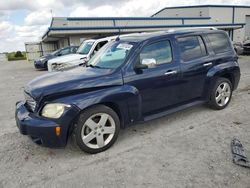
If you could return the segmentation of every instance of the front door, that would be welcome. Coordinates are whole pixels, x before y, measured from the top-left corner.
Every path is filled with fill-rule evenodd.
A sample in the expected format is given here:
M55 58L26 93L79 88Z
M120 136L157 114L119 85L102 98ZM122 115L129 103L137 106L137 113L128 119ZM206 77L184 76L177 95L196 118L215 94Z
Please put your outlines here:
M173 105L178 103L180 93L179 90L179 82L180 72L179 63L173 58L173 54L170 40L164 40L152 42L144 46L137 56L137 63L141 63L147 61L151 61L156 63L154 64L149 64L147 69L143 69L135 72L127 78L125 76L125 83L134 86L139 92L141 99L142 115L146 116L161 110L165 109Z

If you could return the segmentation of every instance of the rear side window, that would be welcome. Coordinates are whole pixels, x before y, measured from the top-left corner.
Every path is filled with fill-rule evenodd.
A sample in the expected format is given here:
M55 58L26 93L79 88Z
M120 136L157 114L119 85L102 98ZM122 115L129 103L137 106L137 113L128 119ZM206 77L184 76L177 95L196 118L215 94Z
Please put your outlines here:
M213 34L209 34L207 35L210 42L213 50L216 54L225 52L232 51L230 42L229 42L228 38L225 34L219 33L215 33Z
M156 64L160 64L169 63L172 61L172 52L170 43L167 39L166 41L162 41L151 44L143 48L143 49L140 54L140 61L141 63L143 59L154 59L156 60Z
M200 36L189 36L187 37L181 37L177 39L179 46L182 60L184 61L188 61L196 59L203 57L207 55L206 48L202 39Z

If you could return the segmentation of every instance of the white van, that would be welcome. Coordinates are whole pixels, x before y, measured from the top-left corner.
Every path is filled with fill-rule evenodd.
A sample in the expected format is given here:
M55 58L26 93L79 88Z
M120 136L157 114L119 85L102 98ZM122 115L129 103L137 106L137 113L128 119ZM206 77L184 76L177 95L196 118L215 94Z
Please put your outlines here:
M91 57L103 46L110 41L115 39L118 36L111 36L113 37L109 37L98 39L93 39L85 40L78 49L76 53L77 54L71 54L60 57L55 58L48 61L48 70L49 72L56 71L64 70L72 68L88 62Z

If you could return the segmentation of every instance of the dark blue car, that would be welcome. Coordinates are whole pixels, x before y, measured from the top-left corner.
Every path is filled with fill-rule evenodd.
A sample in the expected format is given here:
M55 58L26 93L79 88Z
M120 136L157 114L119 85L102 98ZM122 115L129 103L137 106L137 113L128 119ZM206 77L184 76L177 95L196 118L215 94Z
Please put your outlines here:
M68 55L66 54L76 53L76 52L78 48L78 46L71 46L63 48L62 48L46 55L45 55L34 61L34 67L37 69L47 69L47 66L48 60L55 58L59 56Z
M105 150L113 144L118 136L120 128L124 128L136 123L151 120L196 105L206 103L214 109L220 110L226 107L229 103L233 92L237 87L240 77L240 70L237 62L238 58L226 33L218 30L205 29L191 29L126 35L110 42L91 58L86 67L80 67L69 71L52 73L41 76L31 81L25 88L25 101L16 103L16 121L21 133L30 136L37 143L47 146L59 147L65 146L70 136L74 138L78 146L84 151L90 153L97 153Z

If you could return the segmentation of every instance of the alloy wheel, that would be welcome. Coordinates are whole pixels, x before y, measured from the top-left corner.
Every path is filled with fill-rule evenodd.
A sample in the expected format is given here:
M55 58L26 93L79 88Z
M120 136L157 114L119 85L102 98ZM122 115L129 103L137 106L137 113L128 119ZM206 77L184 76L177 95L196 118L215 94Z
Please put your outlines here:
M226 82L222 82L217 88L216 91L215 98L217 105L223 107L221 106L225 106L229 101L231 96L231 89L230 85Z
M82 140L89 148L96 149L101 148L109 144L113 137L115 133L115 129L116 129L114 120L109 114L105 113L98 113L89 117L85 122L83 128L82 126L81 135Z

